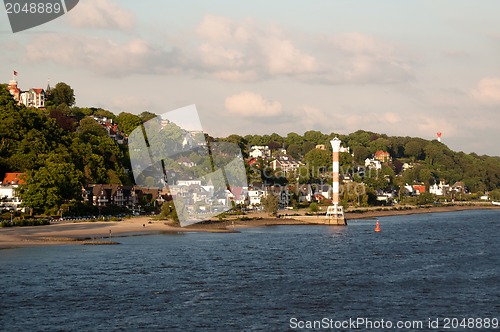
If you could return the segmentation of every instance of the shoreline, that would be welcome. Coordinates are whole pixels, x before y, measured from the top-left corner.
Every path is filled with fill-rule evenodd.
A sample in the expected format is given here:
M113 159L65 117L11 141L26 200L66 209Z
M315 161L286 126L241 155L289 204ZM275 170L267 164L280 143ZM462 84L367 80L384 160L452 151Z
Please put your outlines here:
M117 238L133 236L186 233L191 232L226 233L234 233L243 228L251 228L284 225L315 225L306 222L294 219L292 215L284 215L280 218L272 218L261 212L248 214L248 220L227 219L223 221L213 220L184 227L168 225L165 221L152 219L148 217L136 217L117 222L91 222L57 223L45 226L15 227L0 228L0 249L10 249L27 247L80 244L93 244L97 245L118 244ZM454 212L469 210L500 210L500 207L487 204L471 204L469 205L459 205L432 207L417 207L410 209L378 208L368 208L363 212L358 213L359 209L352 212L346 211L346 220L371 219L381 217L418 214Z

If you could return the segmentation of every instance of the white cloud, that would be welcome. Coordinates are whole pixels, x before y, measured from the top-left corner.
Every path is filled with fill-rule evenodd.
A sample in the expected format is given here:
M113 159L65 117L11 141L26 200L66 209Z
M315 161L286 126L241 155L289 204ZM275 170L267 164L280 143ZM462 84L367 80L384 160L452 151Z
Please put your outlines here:
M391 83L408 82L414 80L414 75L411 64L411 59L407 56L393 44L383 40L359 33L343 33L328 37L324 40L323 53L328 55L330 60L325 71L329 73L324 79L333 84L351 83L358 84L384 84Z
M198 48L197 61L201 62L205 71L214 77L219 79L233 81L253 81L265 79L271 76L290 76L315 73L319 71L319 66L314 56L307 51L300 49L296 42L278 27L265 26L248 19L239 22L223 17L211 15L206 15L196 30L201 43Z
M471 91L472 97L481 103L489 105L500 105L500 78L482 78L478 83L477 87Z
M270 26L250 20L235 21L224 17L206 15L196 30L200 40L197 57L204 71L217 79L233 81L254 81L285 76L308 82L332 84L377 84L407 82L414 79L410 61L394 44L359 33L344 33L331 36L293 34L277 26Z
M401 120L400 116L396 113L392 112L387 112L383 114L383 118L386 123L393 125L399 123Z
M282 112L282 106L279 102L268 100L258 94L249 91L245 91L238 94L226 98L225 105L226 110L233 114L239 115L245 117L270 117L280 115Z
M80 2L73 10L68 13L67 18L72 26L87 28L87 27L94 28L110 29L129 30L134 26L134 17L133 13L122 8L115 2L111 0L86 0Z
M278 26L265 24L248 19L238 21L225 17L206 15L194 30L196 34L188 43L184 40L171 38L169 43L153 42L126 36L118 42L100 37L64 34L41 34L27 43L25 58L29 61L50 61L63 65L84 68L96 73L118 76L127 76L139 73L161 74L170 73L187 73L197 77L203 77L226 82L254 82L272 79L288 78L307 83L332 84L378 84L407 82L413 79L410 63L393 44L358 33L348 33L328 36L292 33ZM77 7L79 11L71 10L78 16L71 19L72 25L124 29L132 27L133 17L110 0L89 0ZM95 5L99 15L87 18L86 6Z
M57 34L45 34L39 36L25 47L25 60L29 62L43 62L48 61L62 65L78 68L86 68L91 71L102 75L123 76L138 73L163 73L174 67L171 63L177 63L176 55L154 47L144 40L138 39L132 39L122 43L118 43L104 38Z

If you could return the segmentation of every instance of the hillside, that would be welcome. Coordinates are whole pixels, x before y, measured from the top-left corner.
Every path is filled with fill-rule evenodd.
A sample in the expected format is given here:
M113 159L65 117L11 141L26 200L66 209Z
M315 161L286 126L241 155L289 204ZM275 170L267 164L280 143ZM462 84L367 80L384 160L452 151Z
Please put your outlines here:
M414 137L394 137L360 130L347 135L333 133L325 134L318 131L308 131L303 134L291 133L284 137L277 134L240 136L236 134L211 140L232 142L239 145L247 161L251 146L268 146L271 152L270 158L256 158L251 166L247 164L249 182L277 183L283 185L328 183L331 166L331 149L329 141L336 136L340 138L343 146L350 151L341 153L341 172L346 183L362 184L366 192L364 198L344 197L345 201L372 203L375 191L398 192L407 184L421 184L427 187L441 181L451 184L461 181L470 193L492 191L492 197L498 196L496 191L500 186L500 158L452 151L445 144ZM138 116L128 113L115 114L109 111L95 108L80 108L65 104L51 105L45 110L30 109L17 105L4 85L0 86L0 177L7 172L22 172L26 174L26 184L20 188L20 194L26 205L34 208L38 212L55 213L64 203L81 201L81 187L90 184L133 184L130 167L126 142L120 141L119 136L124 137L140 124L154 117L153 113L145 112ZM298 174L269 171L272 161L283 154L303 163ZM383 161L380 168L373 173L365 164L366 158L372 158L377 151L388 152L390 157ZM113 124L112 129L95 120L103 118Z

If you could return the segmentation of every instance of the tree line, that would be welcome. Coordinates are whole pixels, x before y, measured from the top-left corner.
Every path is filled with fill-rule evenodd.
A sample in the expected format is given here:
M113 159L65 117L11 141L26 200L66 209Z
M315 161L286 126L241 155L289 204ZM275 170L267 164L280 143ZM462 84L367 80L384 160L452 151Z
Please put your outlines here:
M108 110L91 107L76 107L74 91L68 84L60 82L47 95L47 107L43 110L27 108L23 105L18 105L10 94L5 84L0 85L0 177L7 172L22 172L26 174L26 184L20 187L19 193L25 205L34 209L35 213L54 214L64 203L81 201L81 186L94 183L133 185L134 180L126 169L130 169L130 160L127 146L119 144L108 136L106 130L92 118L103 117L111 119L121 133L128 136L137 126L157 116L147 111L137 115L125 112L117 115ZM268 145L275 157L282 153L281 149L286 149L288 155L307 164L322 169L323 173L309 171L298 182L309 183L330 180L325 175L331 168L331 149L330 140L334 137L340 137L343 147L350 147L350 153L341 153L341 166L345 175L367 186L369 192L399 188L405 184L422 183L428 186L442 179L449 183L463 181L471 192L491 191L500 193L500 157L480 156L474 153L455 152L436 140L429 140L413 137L397 137L360 130L347 135L336 133L325 134L318 131L311 130L301 134L291 132L285 136L274 133L269 135L232 135L216 138L205 135L209 141L229 142L237 144L247 159L251 145ZM364 166L364 160L380 150L389 152L392 161L385 163L375 177L366 177L358 171L360 166ZM273 180L281 184L294 184L298 179L276 176ZM260 168L269 168L268 161L259 160ZM413 167L403 171L403 163L410 163ZM317 145L324 145L326 150L315 149ZM197 156L193 155L189 158L196 161ZM247 163L247 172L252 173ZM205 167L202 161L199 168ZM183 167L175 163L176 168Z

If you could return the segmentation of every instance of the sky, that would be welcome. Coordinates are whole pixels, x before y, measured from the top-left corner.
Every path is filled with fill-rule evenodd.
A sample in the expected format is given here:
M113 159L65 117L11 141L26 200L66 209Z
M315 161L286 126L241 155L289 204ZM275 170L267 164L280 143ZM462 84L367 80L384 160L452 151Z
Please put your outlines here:
M76 105L80 107L100 107L116 113L127 112L138 114L146 110L159 115L192 104L196 105L204 131L215 137L239 134L303 133L308 130L346 134L361 129L391 135L435 139L437 131L442 133L442 141L453 150L500 156L500 19L500 2L493 0L473 1L450 0L434 1L385 0L373 1L295 0L256 1L188 0L184 1L136 0L80 0L79 4L64 16L35 28L13 34L4 9L0 13L0 82L9 82L15 69L20 88L46 87L48 78L52 86L63 81L75 89Z

